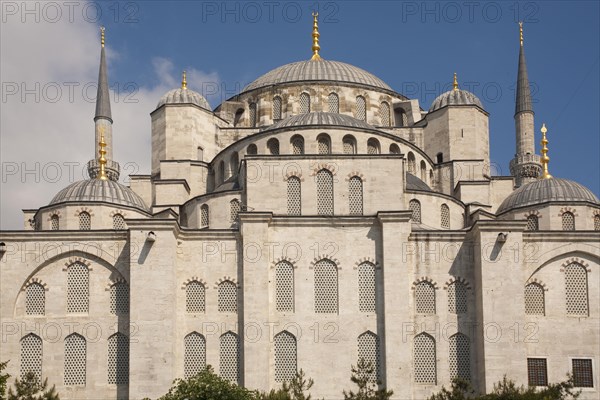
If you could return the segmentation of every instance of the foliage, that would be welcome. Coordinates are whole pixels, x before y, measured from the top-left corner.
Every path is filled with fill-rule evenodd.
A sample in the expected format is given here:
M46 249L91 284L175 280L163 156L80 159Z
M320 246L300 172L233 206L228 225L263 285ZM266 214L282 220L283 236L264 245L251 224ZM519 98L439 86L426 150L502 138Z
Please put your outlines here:
M47 378L42 382L40 384L40 380L36 374L32 372L28 372L20 381L17 377L15 380L15 392L9 387L8 400L60 400L59 396L55 389L54 384L51 389L47 389Z
M314 382L312 378L306 378L304 372L301 368L295 375L290 382L284 382L282 386L278 391L271 390L268 394L264 393L259 396L259 400L311 400L311 395L305 393L313 386Z
M440 392L431 396L428 400L460 400L475 399L475 393L469 381L459 378L455 378L452 382L450 391L443 386Z
M3 374L2 371L4 371L9 361L5 361L7 362L0 362L0 400L5 400L6 398L6 390L8 379L10 378L10 374Z
M345 400L388 400L392 395L394 391L388 391L384 388L378 389L381 384L381 381L373 379L375 372L375 368L371 362L367 362L363 359L359 359L357 366L351 366L351 373L352 371L351 381L358 386L358 390L355 394L353 391L346 392L344 389L343 394Z

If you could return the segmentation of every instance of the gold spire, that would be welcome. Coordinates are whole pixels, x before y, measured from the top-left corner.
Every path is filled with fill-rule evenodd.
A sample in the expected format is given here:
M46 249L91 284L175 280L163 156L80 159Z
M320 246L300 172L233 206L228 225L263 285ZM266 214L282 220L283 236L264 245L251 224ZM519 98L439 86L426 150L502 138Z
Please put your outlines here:
M548 179L553 177L548 171L548 164L550 159L547 154L548 152L548 146L547 148L548 141L546 137L547 129L544 122L541 129L542 134L542 138L541 143L542 147L541 151L542 155L541 160L543 171L541 179Z
M519 22L520 36L520 46L523 46L523 22Z
M100 147L99 153L100 155L99 160L100 170L97 179L102 180L108 180L108 178L106 172L106 167L107 161L105 157L106 152L105 147L106 147L106 143L104 137L104 128L102 127L100 128L101 138L99 143Z
M318 12L314 12L312 13L313 19L313 30L312 34L313 42L312 48L313 54L311 61L317 61L322 60L322 59L319 54L320 49L319 40L320 35L318 29Z
M104 48L105 46L105 27L100 27L101 35L101 47Z
M182 74L182 78L181 87L183 90L186 90L187 88L186 71L184 70Z
M453 90L456 91L458 90L458 83L457 78L457 74L455 71L454 75L453 84Z

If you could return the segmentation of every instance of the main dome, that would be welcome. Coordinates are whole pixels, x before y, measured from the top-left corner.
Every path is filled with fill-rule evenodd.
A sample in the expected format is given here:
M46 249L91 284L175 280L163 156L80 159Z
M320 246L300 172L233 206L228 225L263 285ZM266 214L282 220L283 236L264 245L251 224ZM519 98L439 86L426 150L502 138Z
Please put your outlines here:
M286 83L308 81L327 81L357 84L372 87L379 89L392 90L386 83L372 74L362 69L352 65L336 61L324 60L314 61L308 60L287 64L272 70L263 75L245 87L242 91L243 92L274 85Z
M50 203L52 205L67 202L104 202L131 207L147 212L150 211L141 197L129 188L115 181L109 180L90 179L76 182L66 187L56 194Z

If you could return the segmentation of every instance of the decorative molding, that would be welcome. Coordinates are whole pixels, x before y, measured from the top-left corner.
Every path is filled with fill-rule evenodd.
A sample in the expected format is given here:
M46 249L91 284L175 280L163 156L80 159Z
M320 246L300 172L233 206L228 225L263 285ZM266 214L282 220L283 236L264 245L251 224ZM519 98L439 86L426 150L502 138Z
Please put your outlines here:
M374 265L376 269L381 269L380 263L373 258L371 257L364 257L359 259L355 262L355 266L352 268L355 270L357 270L360 265L366 263L368 263Z
M328 170L334 177L337 173L337 169L335 164L331 163L316 163L312 165L311 166L311 171L312 169L310 176L316 176L319 171L323 169L324 169Z
M450 285L456 282L459 282L463 284L467 290L471 290L472 289L468 281L465 279L459 276L452 276L448 281L444 283L443 290L447 290Z
M304 178L302 176L302 172L300 171L292 170L291 172L287 172L283 179L285 181L287 181L289 178L294 177L298 178L301 182L304 182Z
M28 280L22 288L21 290L23 291L27 289L26 288L33 284L37 284L43 287L44 289L44 291L49 291L49 287L48 287L47 283L45 283L40 279L36 277L32 277L32 278Z
M415 290L415 288L419 283L426 282L430 284L434 287L434 289L438 290L439 288L436 282L431 278L426 276L423 276L413 282L413 284L411 288L411 290Z
M220 278L215 282L214 289L218 289L218 286L222 283L228 281L233 282L236 287L236 288L240 289L241 287L238 283L236 279L229 276L224 276L226 277Z
M353 171L349 173L346 178L345 181L349 182L351 178L355 177L355 176L361 179L362 182L365 182L366 180L365 176L361 173L357 171Z
M109 291L114 285L121 283L128 284L128 283L124 278L120 277L114 279L112 278L110 278L105 288L105 291Z
M543 218L539 210L535 209L537 210L531 210L524 213L524 217L527 218L532 215L537 217L539 219Z
M585 268L586 272L592 272L591 268L589 268L589 264L584 260L576 257L573 257L566 260L566 261L561 264L560 272L564 272L566 267L571 264L575 263L580 265Z
M181 289L185 290L187 286L188 285L193 282L197 282L204 286L205 289L208 289L209 287L207 283L207 282L202 279L197 277L198 276L194 276L190 278L183 282Z
M525 287L526 287L531 284L536 284L540 286L544 291L548 291L546 284L536 278L531 278L526 282Z
M115 215L120 214L124 219L126 216L126 212L120 209L116 209L118 210L114 210L108 215L112 218L114 218Z
M324 260L328 260L334 263L337 269L340 270L342 269L340 265L339 259L333 258L329 255L323 253L320 257L316 258L315 258L310 262L310 266L309 269L314 269L315 265L319 262Z
M51 221L51 220L53 216L57 216L60 220L61 216L61 214L60 210L56 210L48 214L48 216L47 221Z
M92 271L93 269L91 266L91 262L81 257L70 257L65 263L63 269L63 271L67 271L68 268L72 265L76 263L82 264L82 265L86 266L89 271Z
M579 216L576 211L576 209L567 206L561 208L559 214L557 215L561 218L564 213L568 212L572 213L575 217L578 217Z
M90 216L94 216L93 210L87 207L83 206L81 207L76 209L74 216L79 217L79 214L83 212L87 212Z
M271 269L274 269L278 263L279 264L281 262L286 262L292 265L293 269L297 269L298 268L297 263L296 261L292 261L292 259L288 257L284 256L277 259L271 263Z

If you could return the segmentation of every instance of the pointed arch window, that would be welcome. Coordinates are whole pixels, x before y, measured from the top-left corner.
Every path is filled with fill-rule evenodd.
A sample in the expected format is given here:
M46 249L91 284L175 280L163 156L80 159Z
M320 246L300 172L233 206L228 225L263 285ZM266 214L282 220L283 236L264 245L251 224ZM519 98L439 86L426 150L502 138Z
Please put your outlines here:
M334 94L333 92L329 94L328 99L328 109L330 113L339 113L339 97L335 92Z
M110 310L111 314L116 315L127 315L129 312L129 285L125 282L118 282L111 286L110 291Z
M450 229L450 212L449 208L447 204L442 204L440 207L440 212L441 218L440 216L441 222L441 227L445 229Z
M376 270L374 264L367 262L361 263L358 268L358 281L359 291L358 295L359 301L359 312L374 313L376 310Z
M361 96L357 96L356 99L356 119L363 120L361 121L366 121L366 102L365 97Z
M585 267L576 263L572 263L565 267L565 284L566 304L567 314L572 315L589 316L588 289L587 271Z
M378 336L372 332L368 331L357 337L358 347L358 360L363 360L368 363L373 367L373 373L368 377L371 382L375 382L381 379L380 368L380 348Z
M436 302L435 289L433 285L429 282L425 281L420 281L415 287L415 301L416 313L423 314L436 314Z
M469 381L471 380L470 355L470 341L467 336L459 332L449 338L449 351L450 379L459 378Z
M338 313L338 272L336 264L327 259L323 259L315 264L314 269L314 301L315 313Z
M205 204L201 206L201 227L204 228L208 228L209 226L209 206L206 204Z
M290 176L287 181L287 201L288 215L301 215L301 179L295 176Z
M423 182L426 182L427 178L427 169L425 161L421 160L420 165L420 177Z
M275 300L276 310L279 312L294 312L294 272L293 265L286 261L278 262L275 267Z
M431 336L425 333L422 333L414 337L413 350L414 374L414 379L416 383L427 384L436 384L437 378L436 367L436 346L435 339Z
M452 283L448 286L448 312L455 314L463 314L467 312L467 289L466 285L462 282L457 280Z
M273 120L277 121L278 120L282 119L282 98L279 96L275 96L273 99L273 111L272 109L273 115Z
M67 313L87 313L89 310L89 271L86 265L77 262L70 265L67 269Z
M239 341L238 336L229 330L220 337L220 348L219 371L221 377L237 384L239 380L240 362Z
M275 382L288 382L293 379L297 371L297 342L295 336L286 331L278 333L274 338L275 368Z
M195 280L190 282L186 286L186 312L191 313L205 313L205 297L206 287L200 282Z
M108 384L124 385L129 383L129 337L119 331L109 337L108 342Z
M257 148L256 144L252 144L248 145L246 152L249 155L256 155L257 153Z
M204 336L197 332L193 332L185 336L184 341L184 377L187 378L194 376L200 372L203 371L206 366L206 341Z
M317 188L317 211L318 215L334 215L334 198L333 179L333 175L328 169L322 169L317 172L316 178Z
M20 339L21 355L20 376L22 380L27 374L31 372L35 374L37 381L41 383L42 375L43 342L40 337L32 333L31 333Z
M308 93L304 92L300 94L300 114L303 114L310 113L311 109L311 101L310 96Z
M230 201L230 223L236 223L238 219L238 215L241 209L241 206L239 200L235 199L234 199Z
M218 311L224 313L237 313L237 298L238 292L236 284L233 281L225 280L218 285Z
M349 181L349 209L350 215L363 215L363 183L362 179L358 176L352 176Z
M421 223L421 205L419 201L415 199L413 199L409 201L409 208L412 212L412 221L415 223Z
M87 344L85 338L77 333L73 333L65 338L64 369L64 383L66 386L81 385L86 385L86 370L87 348Z
M594 230L596 231L600 231L600 214L595 214L593 220Z
M385 127L389 127L390 125L390 108L388 103L386 102L382 102L380 106L380 111L381 125Z
M404 127L408 126L408 118L406 112L401 108L397 108L394 110L395 118L395 123L396 127Z
M33 283L28 285L26 289L26 315L45 315L45 287L38 283Z

